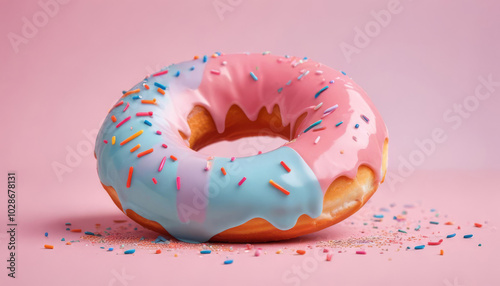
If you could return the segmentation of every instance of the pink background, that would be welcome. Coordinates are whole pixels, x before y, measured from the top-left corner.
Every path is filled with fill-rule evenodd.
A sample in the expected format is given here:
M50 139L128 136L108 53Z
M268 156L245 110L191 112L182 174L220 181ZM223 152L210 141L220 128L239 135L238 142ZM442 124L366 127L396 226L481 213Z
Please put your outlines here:
M498 202L498 183L493 180L500 170L498 112L500 105L500 85L490 87L490 98L474 100L481 77L500 82L500 20L498 13L500 6L497 1L399 1L399 7L385 26L371 33L349 58L342 52L341 45L354 45L358 29L372 28L375 19L371 11L387 10L392 1L286 1L213 0L208 1L72 1L58 6L49 17L37 1L2 1L0 34L2 103L0 113L4 122L2 139L1 182L6 185L6 171L15 171L18 177L19 279L7 280L3 265L0 280L12 284L33 283L48 273L47 281L73 281L79 285L86 283L109 285L113 269L120 271L124 266L135 278L126 285L171 281L180 282L187 273L190 282L227 277L236 283L239 277L251 276L246 282L255 282L265 276L271 284L283 284L282 273L305 258L290 256L268 256L259 261L241 259L229 270L209 260L221 258L214 255L200 260L197 255L185 255L176 260L160 256L137 255L133 257L97 254L84 246L76 246L71 249L60 247L49 253L39 248L45 243L44 232L65 234L62 225L68 220L83 226L123 217L99 185L92 153L93 142L83 134L98 129L109 108L121 94L148 74L166 65L217 51L226 53L270 51L275 54L305 56L346 72L367 91L384 117L390 133L390 177L370 202L376 207L396 201L401 204L419 202L426 206L435 207L464 222L487 221L489 226L481 236L484 246L479 252L457 244L452 255L436 260L435 254L394 254L392 263L384 256L344 256L331 265L322 265L300 284L318 286L318 282L337 281L344 285L368 282L372 279L389 279L387 284L446 285L457 280L460 285L488 285L499 284L491 266L498 263L498 234L494 231L499 219ZM287 244L310 244L315 240L346 238L348 232L341 225ZM244 139L232 144L219 144L208 149L221 155L228 148L234 153L239 143L255 146L265 141L264 151L274 148L281 142ZM416 141L429 141L435 128L440 128L447 138L422 157ZM459 115L460 125L443 118L459 104L468 104L469 112ZM24 20L38 23L36 31L23 35ZM7 235L1 230L0 262L7 256L5 242ZM3 229L6 210L6 196L2 195L0 206ZM68 172L57 174L53 167L57 163L68 165ZM12 44L13 33L25 38L23 43ZM217 12L216 5L224 5L229 10Z

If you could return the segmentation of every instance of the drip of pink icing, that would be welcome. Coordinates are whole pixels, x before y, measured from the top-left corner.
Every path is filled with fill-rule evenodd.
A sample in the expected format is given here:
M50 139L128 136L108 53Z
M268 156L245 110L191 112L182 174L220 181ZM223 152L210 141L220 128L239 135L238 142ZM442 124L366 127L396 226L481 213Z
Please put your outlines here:
M238 105L251 120L256 120L259 112L263 106L270 113L275 105L279 106L284 127L290 123L292 131L298 117L306 111L307 115L298 128L298 138L286 145L299 153L317 177L324 192L337 177L343 176L354 177L360 165L367 165L375 172L377 185L382 178L383 145L388 135L386 127L380 115L364 91L347 76L335 70L310 60L303 61L298 58L256 54L234 54L210 59L206 64L201 85L196 89L171 90L185 94L172 98L177 109L177 116L172 122L176 128L189 136L190 132L186 119L193 106L198 105L205 107L212 116L218 131L223 132L227 112L232 105ZM317 133L312 130L302 133L308 126L322 118L322 123L316 127L327 127ZM338 104L338 108L323 118L324 110ZM328 84L327 88L315 98L315 94ZM319 109L313 110L320 102L324 103ZM321 139L317 144L313 143L320 134ZM366 116L369 120L368 124L360 115ZM250 72L254 73L258 80L251 77ZM219 73L210 73L216 69ZM359 123L359 128L354 127Z

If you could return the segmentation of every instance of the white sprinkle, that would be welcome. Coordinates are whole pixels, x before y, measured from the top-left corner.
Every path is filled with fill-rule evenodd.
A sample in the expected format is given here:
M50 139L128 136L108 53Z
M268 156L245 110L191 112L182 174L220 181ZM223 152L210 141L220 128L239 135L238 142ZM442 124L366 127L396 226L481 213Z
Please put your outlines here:
M323 104L323 102L319 103L314 109L314 111L318 110Z
M227 61L223 61L221 64L224 66L227 65Z
M318 75L323 74L323 71L319 70L316 70L315 73L316 74Z
M320 136L319 136L315 139L314 144L317 144L319 142L320 138Z

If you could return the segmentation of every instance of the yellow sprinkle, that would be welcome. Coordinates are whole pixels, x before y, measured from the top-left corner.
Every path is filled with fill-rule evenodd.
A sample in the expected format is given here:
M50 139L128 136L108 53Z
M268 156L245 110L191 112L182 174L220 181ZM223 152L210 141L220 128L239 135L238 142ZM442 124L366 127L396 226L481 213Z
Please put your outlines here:
M132 135L120 143L120 145L123 145L134 139L139 136L143 133L143 130L141 130L136 133Z
M116 141L116 137L114 135L112 138L112 145L114 145Z

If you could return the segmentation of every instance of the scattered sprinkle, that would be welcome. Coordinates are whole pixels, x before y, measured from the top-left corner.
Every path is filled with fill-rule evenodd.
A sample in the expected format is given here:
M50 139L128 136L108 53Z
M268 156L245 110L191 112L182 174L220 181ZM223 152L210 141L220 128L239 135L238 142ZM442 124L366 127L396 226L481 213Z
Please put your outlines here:
M171 154L170 159L175 162L176 161L178 160L177 157L176 158L173 154L172 156Z
M135 249L129 249L125 251L124 250L124 254L134 254L135 253Z
M366 251L362 250L358 250L357 252L356 250L356 254L362 255L366 255Z
M152 116L153 114L153 112L151 111L147 112L140 112L136 113L136 116Z
M256 75L252 72L250 72L250 76L255 80L253 81L258 81L258 79Z
M137 145L130 149L131 154L132 153L136 151L136 150L140 148L140 146L142 145L138 144Z
M130 188L132 177L134 168L131 166L129 169L128 177L126 187L129 188Z
M451 234L447 235L446 239L447 238L452 238L456 236L456 233Z
M154 151L153 148L151 148L149 149L144 151L137 154L138 159L139 158L148 154L152 153Z
M141 135L143 132L143 130L141 130L137 132L126 139L119 144L122 145L123 145L127 143Z
M291 170L284 161L281 161L280 163L287 172L291 172Z
M162 159L158 169L158 172L161 172L164 166L166 160L166 156L164 157L162 158L164 159Z
M121 126L126 122L131 119L131 116L128 116L128 117L124 119L119 123L116 125L116 128L119 128Z
M471 238L474 236L471 234L466 234L468 235L464 235L463 238Z
M224 176L228 174L227 173L224 167L221 167L221 171Z
M54 246L53 245L49 245L45 244L44 247L46 249L54 249Z
M302 132L305 133L314 127L318 125L323 121L321 119L313 123Z
M144 120L144 123L149 126L152 126L152 123L150 121L146 120Z
M211 254L211 250L202 250L201 249L200 254Z
M246 181L246 177L244 177L239 181L238 185L240 186Z
M300 255L302 255L306 254L306 251L304 250L297 250L296 253Z
M326 86L324 87L315 94L315 98L316 98L323 92L329 88L329 86Z
M284 188L276 183L275 183L272 179L268 182L277 189L284 193L285 195L289 195L291 193Z
M177 190L180 190L181 185L181 181L179 176L177 176L176 180L176 184Z
M343 122L344 121L341 121L337 123L336 126L336 127L340 126Z
M168 70L164 70L166 71L161 71L152 75L154 77L166 74L168 73Z
M418 245L420 246L415 246L414 249L419 250L426 248L425 247L425 245Z
M168 88L164 85L157 82L156 82L153 84L161 89L165 90L166 89Z
M225 260L224 263L225 265L232 264L233 263L233 259L227 259L229 260Z

